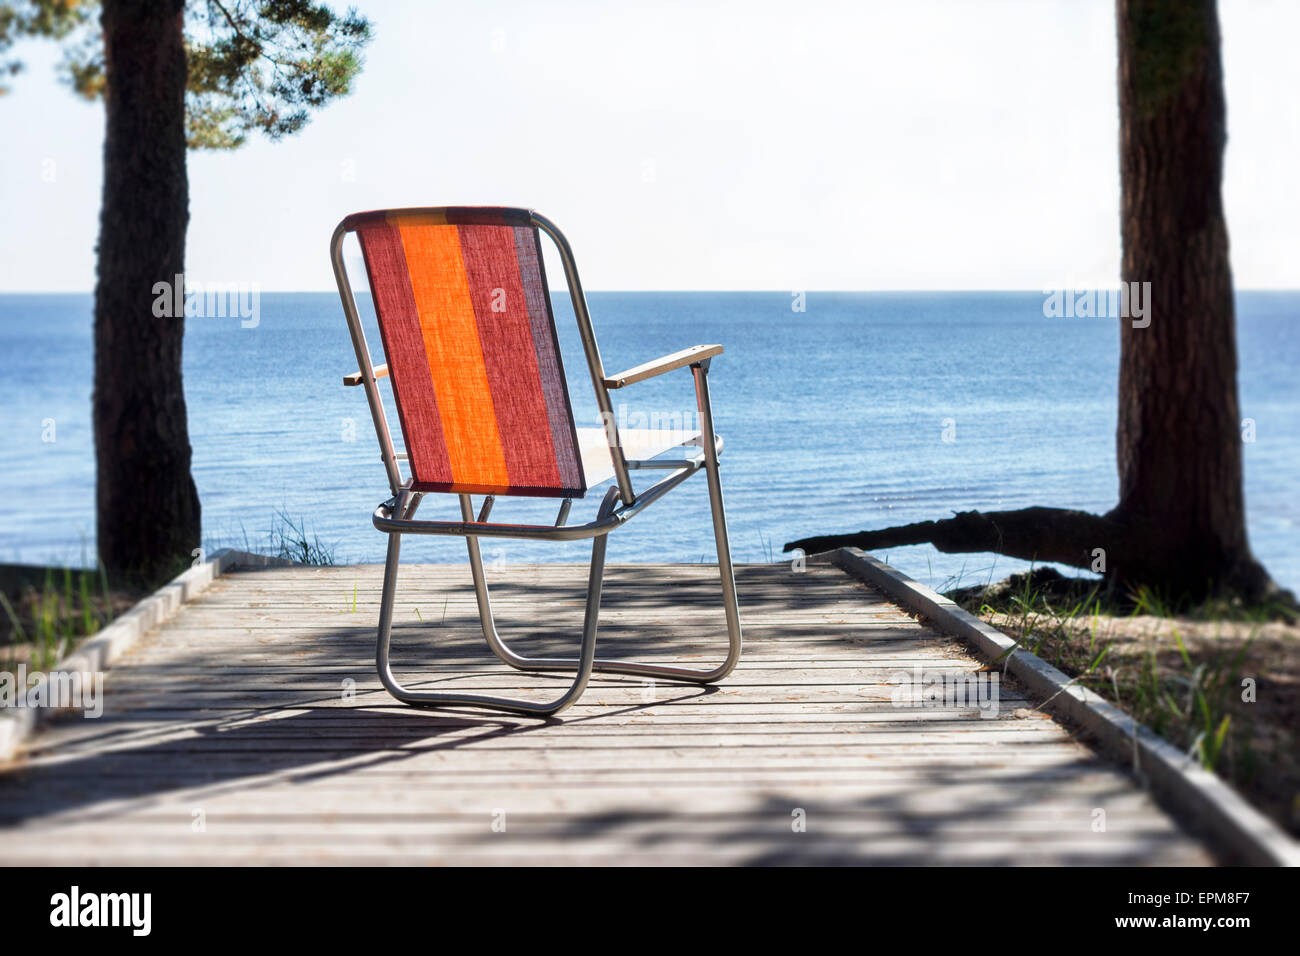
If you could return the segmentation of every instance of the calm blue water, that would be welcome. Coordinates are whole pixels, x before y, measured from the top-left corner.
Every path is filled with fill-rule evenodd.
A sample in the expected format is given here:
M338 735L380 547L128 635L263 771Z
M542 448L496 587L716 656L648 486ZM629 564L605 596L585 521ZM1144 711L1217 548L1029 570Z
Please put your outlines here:
M1118 341L1113 320L1043 318L1039 292L1022 293L809 293L806 313L793 313L786 293L595 293L589 296L606 364L612 371L691 344L717 341L727 346L712 375L717 426L727 439L724 474L733 549L739 561L778 558L783 542L810 533L845 531L944 516L953 510L1011 508L1037 503L1105 511L1115 500L1114 428ZM384 537L370 525L371 510L388 494L363 394L339 383L356 364L335 294L264 294L257 328L242 329L237 318L192 319L188 322L185 370L195 474L203 505L205 544L264 547L277 510L299 517L344 561L383 561ZM0 395L0 561L92 563L94 551L90 296L0 295L0 352L8 358ZM1242 413L1255 420L1257 441L1246 445L1247 495L1252 545L1282 584L1300 589L1300 476L1300 292L1239 295ZM700 476L611 537L610 560L713 560L705 481ZM919 546L889 552L890 561L935 587L1001 576L1023 565L989 555L950 556ZM685 370L614 394L625 415L694 413L691 378ZM595 424L595 409L566 299L556 304L578 424ZM585 545L549 546L485 542L486 557L507 561L584 559ZM407 539L403 557L413 561L463 561L463 544L453 539ZM502 502L495 517L551 520L555 503ZM454 499L429 500L421 515L455 515ZM955 441L943 441L945 419L952 419ZM574 507L593 511L599 495Z

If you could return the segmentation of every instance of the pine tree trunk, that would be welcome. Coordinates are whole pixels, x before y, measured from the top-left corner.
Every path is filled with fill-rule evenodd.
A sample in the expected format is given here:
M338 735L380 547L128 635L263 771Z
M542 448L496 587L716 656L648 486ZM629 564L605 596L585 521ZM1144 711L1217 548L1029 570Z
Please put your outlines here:
M182 379L183 315L159 318L154 315L154 285L183 273L188 207L185 124L186 63L181 0L103 0L102 19L107 80L104 173L95 304L95 363L93 413L97 466L97 541L100 558L111 573L140 580L158 580L188 563L200 540L200 507L190 470L191 456Z
M1115 570L1124 578L1142 581L1176 592L1200 592L1262 573L1251 558L1246 531L1238 393L1234 303L1221 186L1225 140L1225 107L1218 21L1214 0L1118 0L1123 272L1125 284L1150 283L1147 314L1137 321L1122 318L1118 426L1119 504L1109 517L1144 528L1153 537L1146 567L1126 567L1120 554Z

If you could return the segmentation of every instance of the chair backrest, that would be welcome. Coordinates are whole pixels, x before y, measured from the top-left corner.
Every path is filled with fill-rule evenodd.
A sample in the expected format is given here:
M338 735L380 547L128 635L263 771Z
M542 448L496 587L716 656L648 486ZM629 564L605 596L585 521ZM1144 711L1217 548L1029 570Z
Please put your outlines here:
M586 487L536 227L528 210L490 207L449 207L437 209L384 210L347 216L340 228L357 234L364 257L415 491L562 497L581 497Z

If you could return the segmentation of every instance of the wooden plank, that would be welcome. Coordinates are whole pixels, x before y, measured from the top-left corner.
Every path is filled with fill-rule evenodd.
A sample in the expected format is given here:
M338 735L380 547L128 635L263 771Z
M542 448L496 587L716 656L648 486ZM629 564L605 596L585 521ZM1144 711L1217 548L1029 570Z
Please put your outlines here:
M825 567L748 566L738 569L747 654L733 677L713 688L597 675L579 704L554 721L470 711L417 711L395 704L373 675L373 644L380 568L259 569L216 579L205 595L131 650L108 679L106 718L57 722L36 738L23 763L0 780L7 863L594 863L974 863L983 862L1206 863L1212 860L1119 769L1082 745L1013 680L1000 681L997 717L984 718L974 706L898 707L892 697L919 674L966 677L982 666L959 643L916 621L876 593ZM395 667L415 683L553 696L564 679L513 672L486 653L465 566L404 566L409 588L397 606ZM715 569L705 565L612 566L602 608L601 651L646 659L710 660L723 649ZM530 653L571 653L581 618L584 572L576 566L524 566L490 570L501 628L547 628L516 643ZM808 813L811 828L797 839L789 824L795 806ZM507 809L508 834L490 831L492 808ZM1090 831L1096 807L1108 811L1108 834ZM203 808L207 832L191 832L193 809Z

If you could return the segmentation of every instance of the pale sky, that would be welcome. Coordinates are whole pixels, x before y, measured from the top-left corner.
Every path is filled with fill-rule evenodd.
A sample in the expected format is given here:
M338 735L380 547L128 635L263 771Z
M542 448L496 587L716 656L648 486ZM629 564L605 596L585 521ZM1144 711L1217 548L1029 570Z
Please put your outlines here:
M554 220L569 235L589 289L1034 289L1112 285L1119 270L1115 7L1109 0L1015 0L876 2L611 3L508 0L468 3L354 0L376 28L352 96L317 114L302 134L277 144L258 139L236 153L190 153L191 214L186 271L196 281L252 282L267 290L331 290L327 245L334 224L348 212L386 206L476 204L531 205ZM101 104L84 104L55 80L56 46L32 42L20 48L29 66L0 101L0 210L0 291L87 291L93 287L103 121ZM1293 100L1300 87L1300 4L1291 0L1221 0L1230 139L1225 190L1235 278L1239 288L1300 287L1300 113Z

